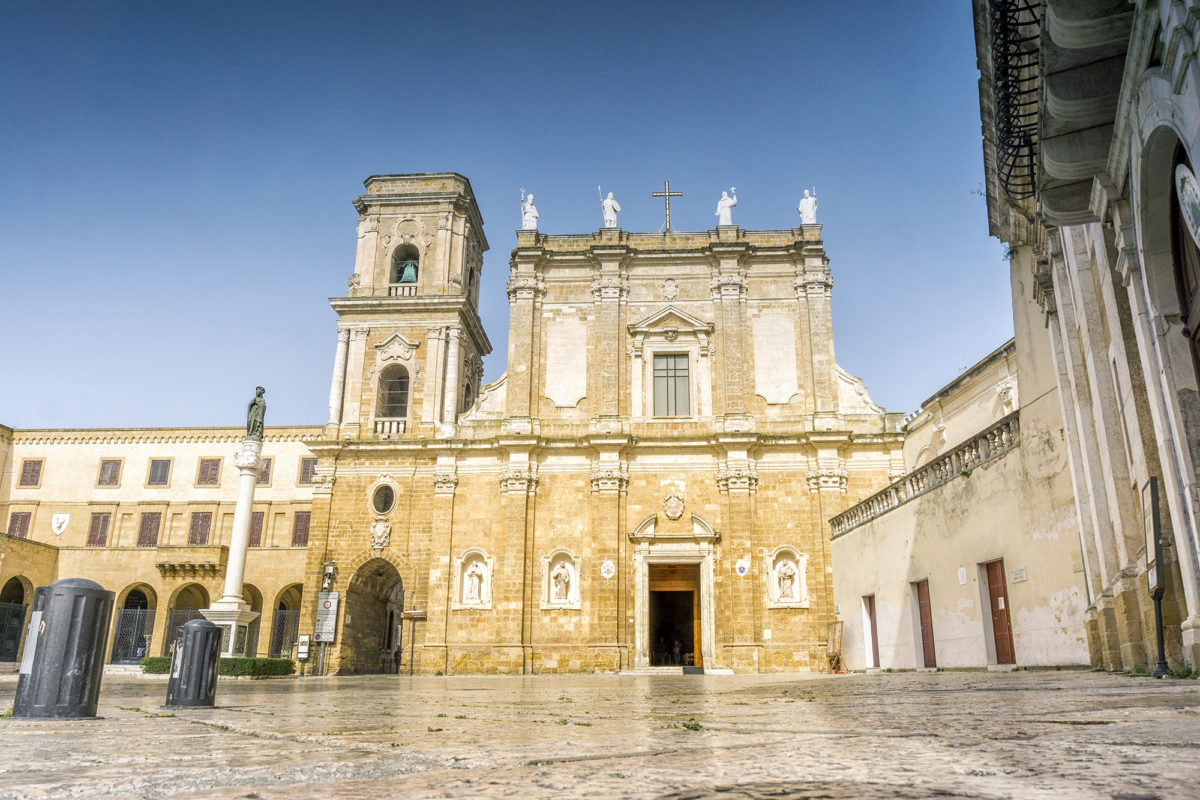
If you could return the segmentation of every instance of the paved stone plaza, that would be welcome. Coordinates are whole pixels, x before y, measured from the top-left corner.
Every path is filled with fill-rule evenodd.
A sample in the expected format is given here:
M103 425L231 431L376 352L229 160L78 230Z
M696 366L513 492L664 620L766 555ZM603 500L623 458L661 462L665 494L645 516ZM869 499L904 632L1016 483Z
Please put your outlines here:
M912 673L836 676L698 676L374 677L222 682L216 710L163 710L164 681L109 675L104 681L99 719L84 721L0 720L5 746L0 771L0 797L379 798L489 797L864 798L902 797L1195 798L1200 790L1200 682L1139 679L1097 673L1054 671L1010 673ZM10 708L16 683L9 675L0 686L0 706Z

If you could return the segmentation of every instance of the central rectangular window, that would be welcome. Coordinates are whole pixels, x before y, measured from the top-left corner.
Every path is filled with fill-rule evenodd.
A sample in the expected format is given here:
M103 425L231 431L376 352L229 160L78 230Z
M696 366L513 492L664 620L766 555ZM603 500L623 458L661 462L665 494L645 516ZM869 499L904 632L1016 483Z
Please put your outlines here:
M99 513L93 513L91 517L87 542L87 547L105 547L107 542L107 536L111 520L111 513L103 512Z
M196 484L198 486L218 486L220 482L221 458L203 458L199 460Z
M118 486L120 482L120 476L122 464L122 459L101 459L100 466L97 482L97 486Z
M307 547L311 512L305 511L297 511L294 515L294 520L292 538L292 547Z
M157 545L162 518L162 512L146 512L141 515L137 543L137 547L156 547Z
M687 354L655 354L653 359L654 377L654 417L683 417L690 416L689 379L688 365L689 359Z
M147 483L148 486L167 486L169 483L169 479L171 464L171 459L151 459L149 467Z
M257 548L262 546L262 535L264 524L265 512L260 511L252 512L248 546Z
M208 545L212 520L212 512L192 512L188 541L188 545L199 546Z

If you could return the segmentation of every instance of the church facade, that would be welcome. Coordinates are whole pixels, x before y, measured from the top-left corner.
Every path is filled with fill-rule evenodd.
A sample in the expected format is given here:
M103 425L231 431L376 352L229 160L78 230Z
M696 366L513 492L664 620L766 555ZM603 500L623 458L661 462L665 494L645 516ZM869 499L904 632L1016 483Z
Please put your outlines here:
M391 665L398 650L417 673L528 673L680 667L743 672L808 670L823 666L828 626L835 619L828 520L903 473L902 415L885 413L834 357L830 299L832 279L818 224L777 231L751 231L727 224L705 232L632 233L613 226L577 236L520 230L509 263L510 321L507 372L482 386L482 359L492 348L477 311L486 239L470 183L455 173L372 176L355 204L360 216L355 264L346 295L330 301L339 318L327 424L287 430L279 445L298 460L296 481L270 524L277 555L251 553L245 579L254 584L257 564L298 609L296 631L312 632L322 591L338 593L335 635L314 653L325 673L377 672ZM167 601L184 581L209 580L219 590L223 524L194 549L214 548L208 576L170 563L202 564L205 554L141 557L171 547L128 536L100 545L108 571L101 583L117 592L138 580ZM55 543L50 527L55 510L86 507L101 489L87 484L43 500L37 487L20 487L24 462L39 455L18 430L8 434L0 496L7 520L23 501L35 512L21 523L28 542L0 537L11 556L0 562L0 583L27 559L13 548ZM162 513L174 522L164 538L190 536L199 489L188 487ZM168 632L161 621L148 650L157 652ZM74 573L89 578L89 558L73 558ZM278 615L272 589L259 605ZM59 439L86 438L96 432L60 432ZM145 504L138 486L128 502ZM269 425L264 455L274 447ZM69 576L49 567L45 578Z

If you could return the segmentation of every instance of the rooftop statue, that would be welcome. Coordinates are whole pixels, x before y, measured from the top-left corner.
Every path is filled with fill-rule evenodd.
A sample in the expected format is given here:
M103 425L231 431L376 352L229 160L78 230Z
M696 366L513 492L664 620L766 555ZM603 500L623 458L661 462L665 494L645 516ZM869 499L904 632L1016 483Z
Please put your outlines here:
M815 186L810 194L809 190L804 190L804 196L797 208L802 224L816 224L817 199L815 195Z
M529 193L527 200L524 197L524 191L522 188L522 229L527 230L536 230L538 226L538 212L533 202L534 198L533 193Z
M613 228L617 227L617 214L621 209L614 197L613 192L610 191L605 199L601 200L604 227L609 228Z
M718 218L718 225L721 226L733 225L731 208L737 205L736 189L731 186L730 193L722 192L722 197L718 202L715 214ZM731 192L733 196L730 196Z

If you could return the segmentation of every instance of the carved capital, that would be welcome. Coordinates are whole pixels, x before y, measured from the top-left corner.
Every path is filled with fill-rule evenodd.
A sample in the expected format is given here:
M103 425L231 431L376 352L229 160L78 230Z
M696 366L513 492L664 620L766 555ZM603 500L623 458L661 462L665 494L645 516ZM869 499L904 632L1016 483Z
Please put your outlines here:
M628 485L628 475L625 471L617 469L606 469L602 470L594 470L590 476L592 492L613 491L623 491Z
M719 490L723 492L734 491L752 491L756 489L758 482L758 478L755 469L728 469L717 472L716 479Z
M332 493L333 488L336 478L333 474L318 474L313 477L313 489L314 495L319 494L327 495Z
M845 469L826 468L808 472L807 478L808 484L811 491L816 491L822 489L836 489L844 492L847 487L847 473Z
M355 341L364 342L367 338L369 334L369 329L365 328L356 328L351 330L352 337Z
M531 471L510 471L501 472L499 479L502 493L521 492L536 492L538 477L536 473Z
M342 329L337 331L337 336L339 344L345 344L349 342L350 336L350 329Z
M748 286L747 280L739 275L720 275L710 280L710 288L714 298L737 298L744 295Z
M545 286L543 281L536 277L518 277L514 276L509 279L506 290L510 300L521 299L532 299L545 293Z
M433 480L434 482L435 495L444 495L453 494L456 488L458 482L458 478L456 474L447 472L435 473Z
M594 279L591 284L591 291L594 297L601 300L612 299L621 299L627 296L628 290L628 281L623 278L604 277Z
M820 294L829 292L833 286L833 278L829 273L822 274L806 274L794 279L793 284L798 297L802 298L810 294Z
M252 439L248 437L243 440L241 448L234 459L234 464L239 470L257 472L263 467L260 457L262 448L262 439Z

